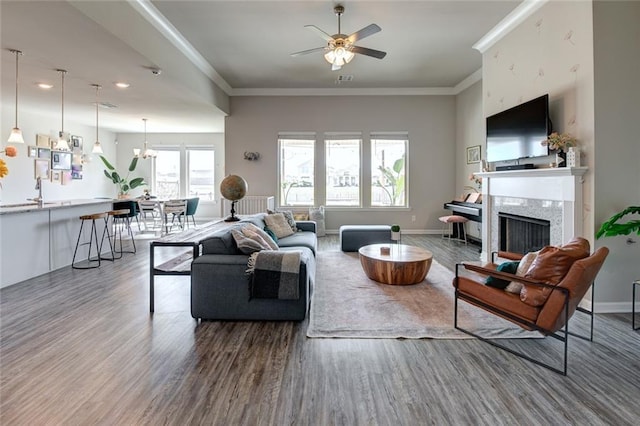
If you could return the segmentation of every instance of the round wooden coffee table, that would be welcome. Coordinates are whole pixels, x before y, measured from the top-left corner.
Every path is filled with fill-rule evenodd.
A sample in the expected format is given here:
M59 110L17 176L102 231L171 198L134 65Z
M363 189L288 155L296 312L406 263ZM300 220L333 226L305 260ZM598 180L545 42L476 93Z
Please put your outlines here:
M401 285L408 285L420 283L424 280L430 268L433 256L430 251L418 247L400 244L390 244L375 244L365 246L359 249L359 257L363 268L366 275L371 279L384 284ZM389 247L389 254L382 254L380 249L384 247Z

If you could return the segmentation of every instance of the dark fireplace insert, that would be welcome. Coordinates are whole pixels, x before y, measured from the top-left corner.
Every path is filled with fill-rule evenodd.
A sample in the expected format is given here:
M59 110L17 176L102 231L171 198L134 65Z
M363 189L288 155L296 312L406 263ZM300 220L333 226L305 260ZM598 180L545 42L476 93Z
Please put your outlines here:
M531 251L536 251L545 246L550 244L550 221L507 213L498 212L499 224L499 250L524 254Z

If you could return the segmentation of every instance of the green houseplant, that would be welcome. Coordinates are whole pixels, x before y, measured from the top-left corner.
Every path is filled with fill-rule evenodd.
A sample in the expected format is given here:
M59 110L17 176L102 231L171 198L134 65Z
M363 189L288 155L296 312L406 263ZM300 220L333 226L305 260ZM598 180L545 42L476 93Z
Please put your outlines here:
M397 224L392 224L391 227L391 239L395 241L399 241L400 239L400 226Z
M381 172L382 178L377 180L374 185L382 188L389 198L391 206L402 205L401 201L405 186L405 173L404 175L405 160L404 156L394 161L392 168L385 166L379 166L378 169Z
M635 232L636 234L640 235L640 220L633 220L623 223L617 223L621 218L629 214L640 214L640 206L631 206L614 215L602 224L602 225L596 234L596 238L598 239L604 236L609 237L609 236L628 235Z
M143 177L139 177L129 179L129 174L136 170L138 157L133 157L128 169L127 174L123 177L117 172L115 168L102 154L100 157L106 168L104 171L105 176L118 186L118 196L123 197L127 195L130 190L146 184Z

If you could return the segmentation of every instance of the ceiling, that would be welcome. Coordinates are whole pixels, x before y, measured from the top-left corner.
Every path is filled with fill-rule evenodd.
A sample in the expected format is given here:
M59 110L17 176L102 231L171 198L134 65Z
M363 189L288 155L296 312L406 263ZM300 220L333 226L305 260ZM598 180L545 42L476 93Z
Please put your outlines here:
M471 47L517 6L521 1L356 1L343 1L342 33L350 34L372 23L378 24L382 31L358 42L360 46L386 51L388 56L381 60L359 55L339 71L332 71L320 52L293 58L290 53L322 46L326 43L304 25L313 24L330 34L337 33L337 20L332 8L339 2L313 0L297 1L152 1L144 0L122 1L0 1L2 53L2 102L12 105L15 88L15 56L7 49L19 49L25 53L20 59L20 110L59 118L61 113L60 68L68 70L65 79L65 114L86 125L95 124L95 91L90 84L101 84L100 102L112 104L117 108L101 108L101 127L118 132L143 132L142 118L148 118L148 132L223 132L225 115L229 112L227 96L262 94L418 93L427 89L451 89L481 67L481 54ZM37 88L38 81L52 83L55 87L47 92ZM128 81L132 86L125 90L115 88L115 81ZM354 77L351 82L337 82L340 75ZM152 69L161 69L159 76Z

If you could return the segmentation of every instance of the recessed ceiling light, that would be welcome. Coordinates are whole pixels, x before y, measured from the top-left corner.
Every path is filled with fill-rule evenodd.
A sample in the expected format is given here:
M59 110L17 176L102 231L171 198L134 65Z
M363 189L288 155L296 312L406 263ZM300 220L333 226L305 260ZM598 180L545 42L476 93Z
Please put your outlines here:
M130 84L125 82L116 82L115 85L119 88L129 88L130 86Z
M37 86L42 89L46 89L46 90L50 89L54 87L52 84L44 83L37 83Z

